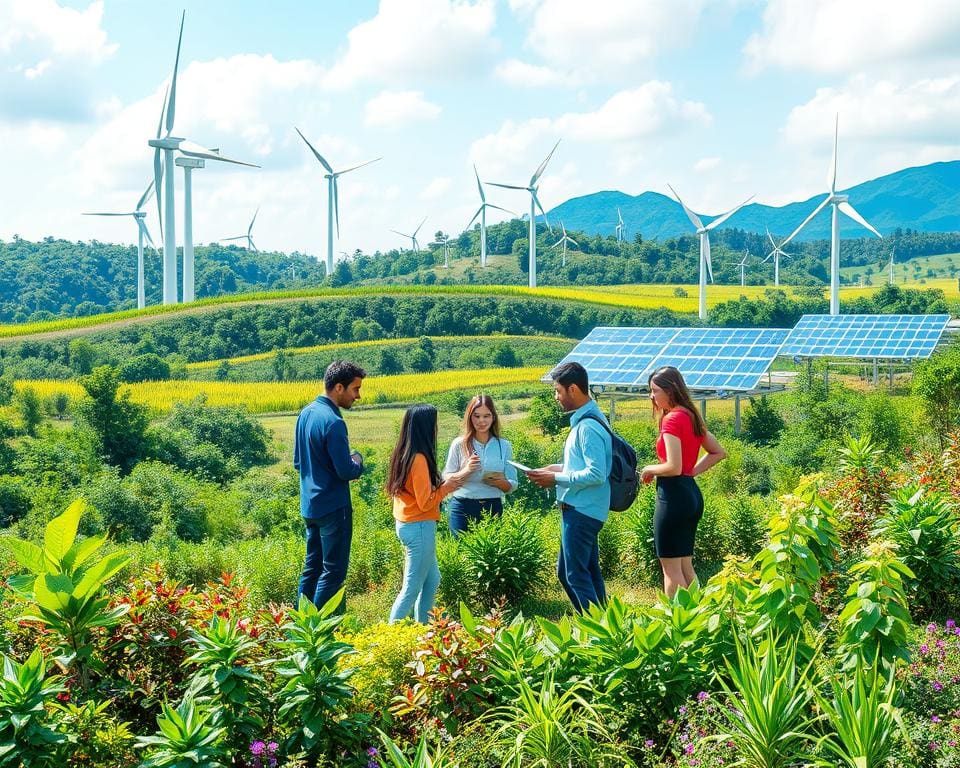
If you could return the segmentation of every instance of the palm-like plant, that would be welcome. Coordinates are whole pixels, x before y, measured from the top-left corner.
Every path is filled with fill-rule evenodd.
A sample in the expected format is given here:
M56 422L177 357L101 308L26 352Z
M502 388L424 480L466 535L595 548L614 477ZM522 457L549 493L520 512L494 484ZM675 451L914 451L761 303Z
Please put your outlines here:
M214 712L198 707L191 698L185 698L175 710L165 703L161 705L163 711L157 716L158 734L137 738L137 746L147 749L146 756L139 768L195 768L199 766L206 768L226 768L228 756L221 744L226 731L214 723Z
M0 678L0 766L19 766L23 768L36 768L53 764L54 747L66 740L66 736L48 727L49 713L44 706L57 694L65 689L55 678L46 678L44 659L39 649L35 649L23 665L1 654L3 672Z
M811 693L807 680L812 661L800 672L797 667L797 640L791 639L782 650L777 647L778 637L768 632L763 652L751 644L736 643L736 665L725 659L729 680L721 678L720 682L728 696L727 707L722 710L725 728L712 739L733 742L732 752L739 756L731 765L753 768L785 768L811 756L808 744L814 740L808 729L818 719L810 714Z
M897 691L892 665L885 676L880 673L881 665L876 661L871 667L860 659L852 683L848 688L839 675L831 678L832 699L816 692L817 702L835 733L822 737L820 744L832 754L831 759L820 761L823 766L843 765L849 768L880 768L886 764L893 747L895 730L904 728L896 705Z
M538 692L522 679L517 682L514 702L495 708L486 717L495 727L494 738L502 748L504 765L516 768L564 768L574 765L603 766L633 766L633 762L618 749L610 732L603 722L604 715L609 714L609 707L588 701L590 690L586 683L576 682L564 690L558 690L552 672L545 675Z
M394 741L383 732L377 729L384 750L377 755L377 760L381 768L457 768L457 764L439 746L431 753L426 736L422 736L413 757L408 759Z

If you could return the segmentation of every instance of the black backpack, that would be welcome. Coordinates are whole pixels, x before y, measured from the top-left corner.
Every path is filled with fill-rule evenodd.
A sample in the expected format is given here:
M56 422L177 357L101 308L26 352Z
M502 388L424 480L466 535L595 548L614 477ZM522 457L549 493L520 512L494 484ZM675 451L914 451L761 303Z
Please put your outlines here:
M637 455L633 447L626 441L611 429L605 421L592 414L587 414L583 418L591 419L601 424L610 434L612 442L612 458L609 481L611 487L610 510L615 511L623 511L628 509L637 497L639 484Z

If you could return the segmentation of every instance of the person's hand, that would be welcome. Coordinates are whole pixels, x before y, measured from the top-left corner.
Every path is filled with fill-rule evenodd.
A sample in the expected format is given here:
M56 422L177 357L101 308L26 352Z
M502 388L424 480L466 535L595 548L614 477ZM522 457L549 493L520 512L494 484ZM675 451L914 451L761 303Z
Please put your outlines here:
M556 473L548 468L542 468L540 469L535 469L525 473L533 483L542 488L553 488L556 484Z
M655 477L651 465L648 465L643 467L640 471L640 478L643 483L648 483L652 481Z
M351 457L352 461L362 467L363 465L363 457L358 451L354 451L351 453Z
M504 473L500 472L489 472L481 479L484 484L502 489L502 484L506 479Z
M480 458L476 453L472 453L468 459L461 468L458 474L462 476L464 480L470 475L480 468L481 464Z

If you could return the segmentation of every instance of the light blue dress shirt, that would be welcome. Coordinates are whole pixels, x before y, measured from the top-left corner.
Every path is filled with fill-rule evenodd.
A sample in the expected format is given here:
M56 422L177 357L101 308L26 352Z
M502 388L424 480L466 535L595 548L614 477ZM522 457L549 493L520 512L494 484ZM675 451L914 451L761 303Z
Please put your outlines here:
M610 503L610 492L609 475L612 462L612 439L604 426L591 418L584 418L588 413L599 417L605 423L609 423L595 401L591 400L570 414L571 428L564 445L562 471L556 474L556 489L558 502L572 506L581 514L605 522L608 516Z
M473 452L479 456L481 464L480 468L469 475L465 483L460 488L453 492L453 496L466 499L504 499L504 492L498 488L484 483L482 479L484 472L502 472L510 484L510 491L515 490L518 484L517 469L506 462L513 459L512 445L508 440L491 436L485 444L473 439ZM463 436L458 436L451 444L443 472L445 476L459 471L466 459L462 448Z

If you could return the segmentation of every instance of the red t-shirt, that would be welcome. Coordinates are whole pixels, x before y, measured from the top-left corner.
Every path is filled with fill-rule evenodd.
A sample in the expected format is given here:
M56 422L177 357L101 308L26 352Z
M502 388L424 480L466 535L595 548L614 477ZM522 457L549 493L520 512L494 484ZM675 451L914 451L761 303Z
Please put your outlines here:
M691 475L698 458L705 437L696 435L692 416L684 409L679 407L670 411L663 416L660 427L660 434L656 443L656 452L661 462L666 462L666 452L663 435L668 434L676 436L680 440L682 452L681 475Z

